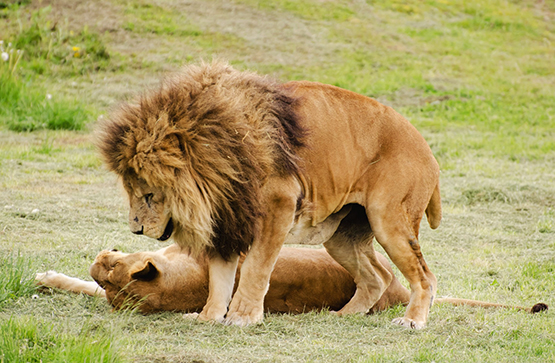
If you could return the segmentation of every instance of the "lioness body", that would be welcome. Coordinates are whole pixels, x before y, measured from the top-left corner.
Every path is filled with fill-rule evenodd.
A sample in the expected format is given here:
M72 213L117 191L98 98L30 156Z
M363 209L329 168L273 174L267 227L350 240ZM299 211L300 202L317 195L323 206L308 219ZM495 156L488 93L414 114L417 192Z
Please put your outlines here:
M84 281L51 271L37 274L36 280L40 285L105 297L116 309L133 306L136 302L140 312L147 313L165 311L200 312L205 305L208 295L208 259L206 255L196 257L183 252L182 248L175 244L154 252L140 252L130 254L106 250L99 253L90 269L90 275L97 282ZM354 293L356 287L350 275L322 249L283 248L271 277L270 288L265 298L265 311L276 313L301 313L325 308L340 309L348 302ZM393 305L408 302L409 291L395 278L371 311L381 311ZM390 272L390 264L383 256L378 254L379 259ZM239 279L240 266L235 279Z
M423 328L436 292L436 279L423 260L418 241L420 222L425 211L432 228L438 227L441 217L438 165L424 139L409 122L393 110L367 97L332 86L309 82L276 83L252 73L238 72L223 63L199 66L191 66L162 86L160 90L145 96L135 105L125 106L104 123L99 144L105 160L112 170L120 175L130 198L130 227L133 232L164 240L172 236L179 245L194 251L209 249L209 296L199 318L243 325L259 322L263 315L263 304L271 273L283 243L323 243L330 255L353 276L357 288L353 297L338 313L343 314L370 311L394 278L377 259L371 242L374 236L410 283L411 295L405 316L394 322L413 328ZM239 254L249 249L234 297L229 306Z

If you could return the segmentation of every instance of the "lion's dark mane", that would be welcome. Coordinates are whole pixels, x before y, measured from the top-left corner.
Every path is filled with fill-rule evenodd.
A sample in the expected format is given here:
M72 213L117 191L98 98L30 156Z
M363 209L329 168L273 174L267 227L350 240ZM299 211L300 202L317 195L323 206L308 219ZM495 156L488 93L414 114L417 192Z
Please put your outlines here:
M295 150L304 146L303 140L306 133L294 111L297 100L279 83L249 72L238 72L225 63L215 62L199 66L190 66L164 82L159 89L143 95L136 103L123 105L106 121L102 122L97 144L108 167L121 176L132 171L152 185L163 188L174 195L178 203L205 203L211 208L212 230L210 243L204 243L208 249L214 248L225 260L233 254L247 251L260 232L259 220L263 213L261 186L269 175L286 176L300 172ZM194 225L195 206L178 206L184 208L190 208L188 220L180 220L180 215L172 215L179 228L186 229L189 222ZM178 244L190 246L190 241L180 240L178 232L175 238Z

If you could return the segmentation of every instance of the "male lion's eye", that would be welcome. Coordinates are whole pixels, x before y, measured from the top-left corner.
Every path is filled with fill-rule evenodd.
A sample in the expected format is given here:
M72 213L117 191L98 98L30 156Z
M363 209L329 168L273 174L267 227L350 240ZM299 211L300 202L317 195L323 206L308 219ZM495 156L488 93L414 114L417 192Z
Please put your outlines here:
M152 203L153 194L151 193L144 195L144 199L146 204L150 207L151 201Z

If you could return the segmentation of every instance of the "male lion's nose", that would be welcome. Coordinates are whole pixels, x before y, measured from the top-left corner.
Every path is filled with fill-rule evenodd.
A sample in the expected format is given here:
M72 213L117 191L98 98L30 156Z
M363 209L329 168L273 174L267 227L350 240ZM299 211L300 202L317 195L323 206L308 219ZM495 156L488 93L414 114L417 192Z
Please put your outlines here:
M131 232L137 235L142 235L144 230L144 226L141 226L141 230L137 231L133 231Z

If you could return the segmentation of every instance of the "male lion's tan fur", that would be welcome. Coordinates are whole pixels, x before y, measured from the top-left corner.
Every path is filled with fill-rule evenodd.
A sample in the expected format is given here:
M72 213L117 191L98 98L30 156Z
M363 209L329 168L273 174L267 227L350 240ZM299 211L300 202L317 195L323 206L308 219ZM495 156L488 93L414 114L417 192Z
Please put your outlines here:
M116 309L137 307L143 313L163 311L200 312L205 305L208 295L208 257L204 254L195 257L182 251L180 247L175 244L154 252L140 252L130 254L106 250L99 253L90 269L90 275L97 282L85 281L52 271L37 274L36 278L37 284L90 295L104 297ZM301 313L325 308L339 310L350 300L354 293L356 286L350 274L336 262L322 249L283 248L271 276L270 287L264 302L265 311L276 313ZM371 312L381 311L394 305L408 303L410 293L395 277L379 300L372 308ZM451 298L437 300L457 305L467 305L487 307L504 307L521 309L530 312L537 312L547 309L546 304L537 304L530 308L517 307L477 301ZM381 263L393 274L389 263L385 257L376 252Z
M189 67L163 83L159 89L145 94L134 103L123 105L100 125L98 146L108 166L121 177L130 199L129 221L132 232L163 240L173 237L177 244L196 253L209 249L209 297L199 318L243 325L260 322L271 273L283 243L323 243L330 255L350 273L357 287L354 297L337 313L342 314L366 312L378 301L393 279L392 275L377 259L371 242L375 237L411 285L411 297L404 317L395 319L395 323L412 328L423 328L436 293L436 279L424 260L418 239L421 218L426 213L431 228L437 228L441 219L438 164L425 140L408 121L392 109L364 96L333 86L303 81L282 84L249 72L240 72L221 62ZM234 278L239 255L248 250L248 254L232 301Z

